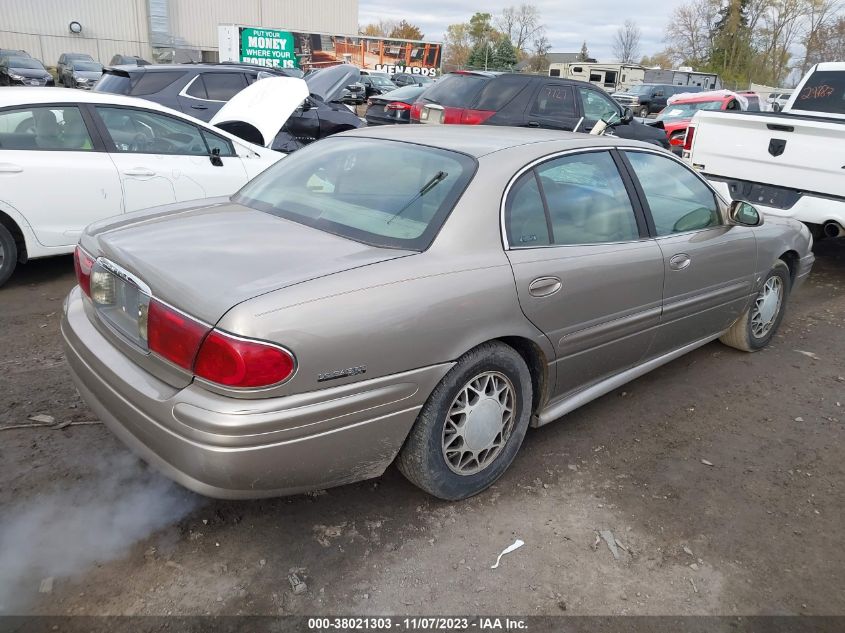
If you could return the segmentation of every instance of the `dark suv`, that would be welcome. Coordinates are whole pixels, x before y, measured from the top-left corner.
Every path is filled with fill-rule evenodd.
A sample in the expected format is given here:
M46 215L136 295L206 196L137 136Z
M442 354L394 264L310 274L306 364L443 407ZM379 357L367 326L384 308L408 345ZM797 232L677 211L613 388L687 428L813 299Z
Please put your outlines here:
M288 76L283 70L246 64L224 64L175 64L105 68L101 80L94 86L94 91L136 96L150 100L208 122L232 96L255 81L259 75Z
M702 91L701 87L695 86L675 86L667 84L642 84L634 86L625 92L614 92L611 97L625 107L630 107L639 117L646 117L652 113L659 112L666 107L668 99L676 94L698 92Z
M446 75L421 94L411 111L412 123L477 124L545 128L588 133L599 120L612 118L617 123L606 132L610 135L649 142L668 150L668 141L664 132L633 120L633 113L617 103L602 89L590 83L567 79L534 75L510 74L480 71L462 71Z

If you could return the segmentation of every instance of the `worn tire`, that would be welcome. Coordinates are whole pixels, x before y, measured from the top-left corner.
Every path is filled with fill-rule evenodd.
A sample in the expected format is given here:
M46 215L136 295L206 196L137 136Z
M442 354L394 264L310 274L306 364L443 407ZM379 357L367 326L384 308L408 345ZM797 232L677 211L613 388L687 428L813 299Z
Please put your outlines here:
M466 353L436 386L423 407L397 459L398 468L408 480L433 496L446 500L464 499L479 493L495 482L509 467L520 447L529 424L532 402L532 384L530 372L523 358L512 347L500 342L488 342ZM473 474L459 474L453 471L447 463L443 446L444 429L452 403L469 382L486 372L495 372L503 375L512 383L514 399L512 427L500 450L485 467Z
M743 314L734 324L720 339L723 344L748 352L755 352L767 346L777 330L784 316L787 302L791 288L791 274L787 265L783 260L778 260L768 274L763 282L763 286L774 276L779 277L783 285L781 302L773 324L764 336L756 337L752 331L752 316L756 308L756 296L754 301Z
M6 226L0 224L0 287L9 279L17 264L18 252L14 238Z

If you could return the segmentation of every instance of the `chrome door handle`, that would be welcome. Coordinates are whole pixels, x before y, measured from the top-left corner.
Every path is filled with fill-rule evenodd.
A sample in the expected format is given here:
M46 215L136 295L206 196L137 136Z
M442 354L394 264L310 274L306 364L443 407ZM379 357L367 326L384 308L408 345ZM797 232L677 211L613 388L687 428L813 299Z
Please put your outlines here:
M680 253L675 255L670 258L669 263L671 269L676 270L682 270L688 267L691 263L691 259L688 255L684 253Z
M0 163L0 173L19 173L23 171L22 167L18 165L9 163Z
M143 168L138 167L130 169L124 170L123 169L122 173L127 176L150 177L155 176L155 172L151 170Z
M530 121L527 123L527 127L534 128L538 128L540 127L540 123L536 121Z
M560 279L556 277L542 277L534 280L529 284L528 290L530 295L536 297L545 297L557 293L562 287L562 283Z

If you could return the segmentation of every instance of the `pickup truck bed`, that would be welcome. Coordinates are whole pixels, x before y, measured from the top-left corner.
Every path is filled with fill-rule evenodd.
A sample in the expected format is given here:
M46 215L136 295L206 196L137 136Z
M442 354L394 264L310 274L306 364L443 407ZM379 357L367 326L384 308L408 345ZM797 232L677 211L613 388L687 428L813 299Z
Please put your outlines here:
M764 213L792 217L810 225L817 237L838 235L845 224L845 121L803 114L742 112L716 112L700 111L691 125L694 129L689 150L683 156L728 198L745 200L760 208ZM834 222L823 233L821 227Z

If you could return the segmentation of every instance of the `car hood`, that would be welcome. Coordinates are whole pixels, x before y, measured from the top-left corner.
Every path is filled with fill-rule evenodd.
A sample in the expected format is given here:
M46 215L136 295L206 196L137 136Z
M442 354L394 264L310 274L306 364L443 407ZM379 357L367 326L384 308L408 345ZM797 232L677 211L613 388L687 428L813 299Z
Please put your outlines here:
M339 99L343 91L348 85L360 82L360 69L350 64L342 64L322 69L305 77L309 93L318 97L325 102L330 102Z
M278 133L299 105L308 97L309 89L304 79L290 77L270 77L256 81L235 95L215 114L210 123L255 144L269 148Z
M77 78L93 79L95 80L100 78L103 72L97 71L73 71L73 76Z
M136 275L150 287L154 296L210 324L214 324L233 306L260 295L313 279L355 268L412 254L406 251L369 246L234 203L225 198L169 205L90 225L80 243L91 253L108 259Z

